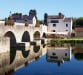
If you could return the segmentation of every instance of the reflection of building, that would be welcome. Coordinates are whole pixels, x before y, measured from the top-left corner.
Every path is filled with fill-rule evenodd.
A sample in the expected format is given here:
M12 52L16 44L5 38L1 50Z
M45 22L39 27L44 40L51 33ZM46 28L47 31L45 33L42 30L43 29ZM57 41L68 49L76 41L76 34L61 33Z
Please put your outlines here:
M47 49L46 60L50 62L52 61L53 62L57 62L59 66L61 62L62 63L65 61L69 61L71 58L71 48L63 47L48 47Z

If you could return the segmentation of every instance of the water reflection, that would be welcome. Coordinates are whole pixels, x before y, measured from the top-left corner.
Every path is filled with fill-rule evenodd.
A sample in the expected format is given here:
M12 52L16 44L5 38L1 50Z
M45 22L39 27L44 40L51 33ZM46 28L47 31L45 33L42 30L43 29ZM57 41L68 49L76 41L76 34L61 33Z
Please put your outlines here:
M27 66L15 72L13 75L19 75L17 74L22 75L28 75L26 74L31 75L53 75L57 74L58 75L63 75L61 74L66 75L82 75L83 73L82 68L83 70L82 64L83 66L83 59L82 61L83 57L83 49L82 45L83 47L82 43L81 45L77 44L79 45L76 44L76 45L72 47L71 45L64 44L66 45L56 45L58 46L52 45L47 45L45 49L42 49L43 53L46 49L46 55L43 56L38 60L34 62L33 62Z
M40 46L38 45L30 45L27 47L26 48L24 43L18 43L16 47L12 47L11 46L10 51L2 53L0 53L0 75L12 75L12 71L13 72L22 67L25 66L32 61L36 60L42 55L42 51Z
M74 63L77 65L77 63L75 62L78 62L83 61L83 44L76 44L72 46L69 44L62 44L56 45L52 44L52 45L50 44L45 46L45 48L42 47L45 45L39 45L40 41L37 41L37 43L33 42L30 43L30 45L24 44L26 43L17 43L16 47L11 47L11 48L10 52L6 51L8 52L0 53L0 59L1 57L0 62L0 75L12 75L12 71L13 72L18 70L20 68L24 66L27 66L28 69L28 66L31 61L35 61L37 60L46 53L46 57L44 56L45 59L40 58L42 59L40 60L39 60L38 64L35 64L35 68L33 65L32 67L33 69L33 67L39 71L36 72L40 72L41 71L40 68L36 68L36 67L39 63L39 67L43 67L43 68L47 67L48 69L49 64L50 65L53 70L56 68L57 69L58 67L59 66L60 68L62 64L63 65L64 65L65 68L65 66L66 65L64 64L70 62L69 63L71 64L70 66ZM52 68L54 66L52 66L52 65L56 63L58 65L57 67L54 68ZM23 75L27 75L26 71ZM66 68L69 67L67 64L66 67L67 66ZM74 58L72 59L72 56L74 56ZM15 73L15 75L17 75L19 74L16 74L16 71ZM74 60L78 60L76 61L74 61L73 60ZM27 45L26 48L25 45ZM44 62L43 63L43 64L40 63ZM39 73L35 74L37 75ZM71 62L70 61L71 61L73 62L71 63ZM51 65L50 64L48 63L51 63ZM74 65L73 68L75 67ZM46 66L47 64L48 66ZM43 42L44 44L44 41Z
M81 61L83 60L83 45L81 44L80 46L78 45L74 48L73 53L76 60Z
M56 62L59 67L61 64L62 63L64 63L64 61L70 61L71 59L72 51L71 47L47 47L46 60L49 62Z

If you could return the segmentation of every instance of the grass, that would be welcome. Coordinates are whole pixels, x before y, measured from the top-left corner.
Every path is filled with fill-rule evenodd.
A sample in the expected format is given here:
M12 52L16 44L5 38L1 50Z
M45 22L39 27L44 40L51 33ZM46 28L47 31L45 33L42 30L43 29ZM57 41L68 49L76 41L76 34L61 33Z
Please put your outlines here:
M73 38L63 39L51 39L48 43L47 41L48 46L49 44L54 45L59 45L70 44L72 46L79 44L83 44L83 37L77 37Z

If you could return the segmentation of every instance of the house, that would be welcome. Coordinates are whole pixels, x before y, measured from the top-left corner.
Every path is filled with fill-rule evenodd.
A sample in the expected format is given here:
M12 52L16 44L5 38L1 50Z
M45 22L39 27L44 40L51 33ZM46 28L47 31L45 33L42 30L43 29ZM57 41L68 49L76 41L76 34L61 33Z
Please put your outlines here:
M75 30L75 36L78 37L83 37L83 27L76 27Z
M47 33L48 35L52 34L59 35L68 35L66 36L71 35L72 29L72 18L67 18L61 13L57 14L59 15L47 15Z
M64 61L70 61L71 59L71 53L72 55L71 49L73 48L69 47L47 47L47 49L46 60L49 62L55 62L59 65L61 64L59 63L64 63Z
M23 15L20 13L15 13L11 15L12 16L12 20L15 22L20 23L26 23L30 25L35 26L36 24L36 17L35 12L37 11L31 10L30 9L29 15ZM11 16L9 16L9 17L10 17Z
M24 19L26 23L27 21L29 25L31 25L35 26L36 24L36 18L37 17L33 16L28 15L30 16L24 15L23 14L23 19Z

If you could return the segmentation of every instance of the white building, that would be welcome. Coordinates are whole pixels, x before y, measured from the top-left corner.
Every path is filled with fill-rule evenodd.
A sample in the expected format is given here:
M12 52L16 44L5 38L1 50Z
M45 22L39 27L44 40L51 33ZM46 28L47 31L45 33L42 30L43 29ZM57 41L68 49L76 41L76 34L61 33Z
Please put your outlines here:
M65 18L65 16L61 13L57 14L59 15L48 15L47 18L47 26L48 24L47 30L47 34L58 34L67 35L71 34L72 30L72 19L70 18Z

